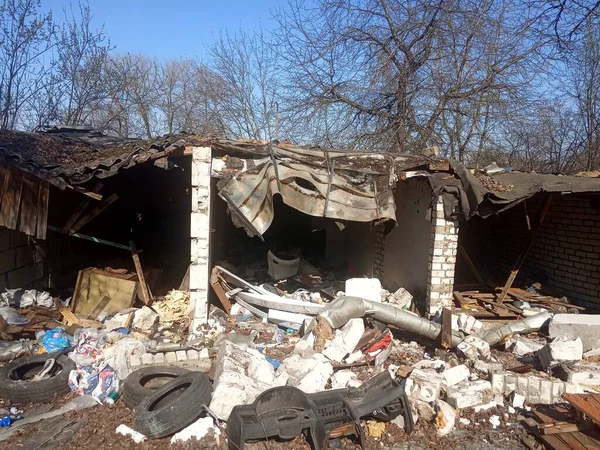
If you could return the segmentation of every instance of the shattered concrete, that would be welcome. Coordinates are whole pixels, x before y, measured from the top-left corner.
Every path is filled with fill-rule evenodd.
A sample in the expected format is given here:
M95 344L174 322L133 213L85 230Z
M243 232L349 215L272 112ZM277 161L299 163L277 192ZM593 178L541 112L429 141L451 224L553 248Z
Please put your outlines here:
M561 403L563 400L561 396L564 393L583 393L583 389L579 386L571 383L566 383L560 380L551 378L546 378L530 374L518 374L506 371L502 372L492 373L490 378L494 394L500 394L507 396L515 392L525 397L526 401L531 404L548 404Z
M548 369L556 366L564 362L581 360L583 357L583 347L581 338L578 337L574 339L564 336L559 336L538 351L537 355L543 368Z
M436 403L437 414L435 422L436 427L438 436L444 436L448 434L455 428L456 418L456 413L453 407L447 403L439 399Z
M584 352L596 348L600 348L600 315L580 314L555 314L548 326L548 334L550 338L556 338L562 336L572 339L581 338Z
M406 392L409 397L414 400L418 400L430 403L436 401L439 396L441 387L443 380L443 375L435 371L436 370L414 368L406 382Z
M285 385L288 380L288 374L280 370L276 371L274 367L269 363L261 353L253 349L243 349L230 342L226 342L220 348L215 364L214 388L210 408L220 420L227 420L234 406L253 402L260 393L272 387Z
M518 356L522 356L539 351L541 349L546 345L546 341L542 340L536 340L528 338L521 336L515 336L507 341L505 345L505 349L513 353Z
M448 388L447 393L447 401L453 408L461 409L483 405L490 403L493 399L492 385L489 381L481 380L474 381L464 381L454 386Z
M454 367L447 369L443 372L445 386L450 387L468 379L470 375L470 369L465 365L459 365Z
M476 360L480 358L487 359L490 355L490 345L485 341L475 336L469 336L461 342L457 347L457 351L459 355L468 359L472 360Z
M584 361L580 361L572 364L562 364L554 369L554 373L557 377L566 382L578 385L589 386L600 386L600 364Z

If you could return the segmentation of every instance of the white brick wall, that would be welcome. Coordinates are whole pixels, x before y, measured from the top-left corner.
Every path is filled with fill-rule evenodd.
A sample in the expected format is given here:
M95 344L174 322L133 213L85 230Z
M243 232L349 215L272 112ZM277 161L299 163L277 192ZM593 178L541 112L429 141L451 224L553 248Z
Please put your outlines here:
M457 250L458 238L458 224L445 219L444 214L442 197L438 197L435 203L435 207L432 216L432 231L430 245L430 252L428 269L427 298L427 313L431 316L435 315L440 308L452 305L452 297Z
M211 151L210 147L196 147L193 149L191 182L192 190L191 223L191 254L190 277L190 300L193 312L192 333L199 326L208 320L208 297L210 268L209 264L210 222L210 183Z

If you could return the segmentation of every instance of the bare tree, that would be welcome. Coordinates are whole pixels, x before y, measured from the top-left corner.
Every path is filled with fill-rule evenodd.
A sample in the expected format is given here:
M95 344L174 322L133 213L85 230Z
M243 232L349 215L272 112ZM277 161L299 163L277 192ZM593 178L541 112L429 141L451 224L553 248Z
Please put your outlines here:
M275 138L275 115L280 91L278 68L275 51L272 46L266 41L262 31L250 35L241 31L235 34L224 33L210 49L211 61L211 68L219 78L223 81L226 91L219 103L218 108L227 132L235 137L240 137L258 139L270 139Z
M0 4L0 129L13 129L20 124L21 114L31 100L47 86L49 74L53 65L49 51L55 44L54 36L55 30L51 13L43 14L38 13L41 6L41 0L3 0Z
M289 82L296 94L297 105L306 109L328 108L335 105L352 113L350 122L340 123L339 127L349 131L347 140L376 148L394 148L405 151L446 142L449 122L457 124L467 108L470 112L473 127L485 119L486 106L490 101L497 102L527 80L525 65L534 55L538 46L530 32L531 20L525 16L517 18L509 12L514 3L509 1L494 1L478 2L455 0L393 2L388 0L320 0L315 8L308 11L302 3L291 3L289 11L281 11L276 15L280 25L278 41L289 77ZM464 134L453 138L463 140Z

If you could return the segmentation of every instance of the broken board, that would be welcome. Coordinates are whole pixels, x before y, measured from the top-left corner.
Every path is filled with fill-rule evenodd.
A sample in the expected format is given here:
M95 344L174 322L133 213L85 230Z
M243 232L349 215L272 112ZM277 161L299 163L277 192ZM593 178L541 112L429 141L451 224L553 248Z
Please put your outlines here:
M106 296L110 297L110 301L103 310L106 313L116 312L131 307L137 295L138 283L130 279L130 275L117 274L95 268L88 268L79 272L73 299L72 311L83 316L89 316Z

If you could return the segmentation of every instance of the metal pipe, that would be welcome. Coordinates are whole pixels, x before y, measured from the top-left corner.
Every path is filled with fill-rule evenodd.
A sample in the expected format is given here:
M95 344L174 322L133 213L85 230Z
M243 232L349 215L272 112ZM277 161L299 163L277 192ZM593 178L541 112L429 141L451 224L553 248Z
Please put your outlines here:
M75 233L65 235L86 240L93 242L102 244L129 251L130 253L132 250L132 248L128 246L110 241L83 234ZM48 225L47 229L53 231L63 234L59 228L51 225Z
M403 310L393 305L371 301L356 297L350 297L342 296L329 303L319 315L325 319L332 328L337 329L344 325L352 318L360 318L368 316L387 324L419 335L428 339L435 340L441 332L441 325L430 321ZM464 339L455 331L453 331L452 338L452 345L456 346Z
M516 334L525 334L539 331L552 317L551 313L547 311L531 316L530 316L518 321L513 322L509 322L503 325L482 333L478 336L492 346L493 346L503 341L510 336Z

